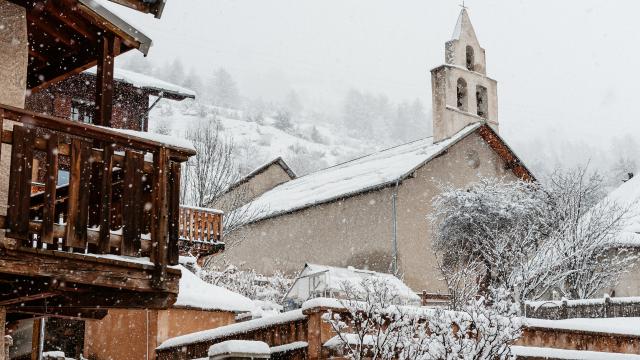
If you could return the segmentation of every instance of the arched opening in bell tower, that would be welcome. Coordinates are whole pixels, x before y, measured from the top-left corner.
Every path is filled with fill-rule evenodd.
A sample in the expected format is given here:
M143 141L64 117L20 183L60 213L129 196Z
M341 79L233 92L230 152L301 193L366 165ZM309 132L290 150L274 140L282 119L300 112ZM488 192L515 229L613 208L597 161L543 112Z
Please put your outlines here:
M488 107L487 88L483 86L477 85L476 88L476 95L477 111L477 115L483 118L486 118L488 113Z
M471 71L475 70L474 50L472 46L467 45L466 48L466 68Z
M457 107L458 109L463 111L467 111L468 107L467 105L468 103L468 98L467 83L463 78L459 78L457 81Z

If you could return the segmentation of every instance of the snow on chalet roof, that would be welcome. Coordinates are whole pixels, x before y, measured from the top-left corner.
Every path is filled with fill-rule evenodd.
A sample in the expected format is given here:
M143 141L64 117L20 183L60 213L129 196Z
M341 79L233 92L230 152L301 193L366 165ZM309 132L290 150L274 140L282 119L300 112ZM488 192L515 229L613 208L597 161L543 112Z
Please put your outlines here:
M185 98L196 98L196 92L192 90L146 75L124 69L116 68L114 71L114 80L123 82L131 85L137 88L153 91L159 93L163 93ZM83 73L94 75L96 74L96 66L85 71Z
M391 148L309 174L284 183L265 193L244 207L250 206L260 211L248 211L248 213L257 214L244 222L253 222L323 203L332 201L390 185L402 180L407 176L454 144L479 128L483 124L477 123L468 126L450 138L434 144L432 136ZM241 213L247 213L241 207Z
M254 304L250 299L221 287L210 284L201 279L183 266L179 265L182 275L179 284L179 291L176 303L172 306L209 310L240 312L251 312L254 308Z
M256 319L244 322L237 323L208 330L205 330L168 339L155 349L160 350L182 346L189 344L213 340L218 338L227 337L280 324L292 322L305 319L306 317L301 310L294 310L270 317Z
M139 50L146 56L152 45L152 41L144 32L139 29L138 25L134 26L135 21L132 21L131 15L130 13L135 11L120 5L115 4L109 0L78 0L84 5L107 22L115 26L121 30L126 34L140 43Z
M118 132L119 133L130 136L157 142L167 145L185 149L195 152L196 150L192 142L186 139L179 137L148 132L145 132L127 129L111 128L107 127L99 126L110 131Z
M619 243L627 245L640 246L640 175L636 175L621 185L607 196L605 201L609 201L616 204L621 207L629 209L629 213L624 221L623 231L619 239Z

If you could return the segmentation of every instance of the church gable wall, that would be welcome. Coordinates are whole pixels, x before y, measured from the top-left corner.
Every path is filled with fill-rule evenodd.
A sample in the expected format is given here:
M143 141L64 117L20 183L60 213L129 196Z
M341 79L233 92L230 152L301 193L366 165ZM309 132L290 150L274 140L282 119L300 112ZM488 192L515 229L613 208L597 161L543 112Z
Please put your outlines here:
M487 144L481 137L474 133L451 147L441 156L432 160L426 165L415 172L415 176L404 181L399 189L397 205L398 211L398 239L400 272L404 275L404 281L413 289L417 291L426 290L430 292L445 292L445 288L441 278L431 246L433 231L429 217L433 210L432 203L435 196L440 193L442 185L450 185L454 187L464 187L484 177L513 181L518 178L509 170L505 170L504 162Z

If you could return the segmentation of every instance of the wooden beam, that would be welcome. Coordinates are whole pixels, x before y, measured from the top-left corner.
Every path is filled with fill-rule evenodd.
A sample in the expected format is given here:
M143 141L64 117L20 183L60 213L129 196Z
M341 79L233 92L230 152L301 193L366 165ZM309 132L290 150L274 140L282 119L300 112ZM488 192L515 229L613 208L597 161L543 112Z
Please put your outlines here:
M110 251L110 243L109 243L111 228L111 217L112 195L112 175L113 165L112 161L113 147L109 144L105 144L103 151L103 162L101 163L102 169L100 193L100 205L99 216L100 233L98 245L98 252L101 254L108 254Z
M44 277L60 281L120 289L125 289L142 292L157 292L157 287L153 286L151 278L155 269L150 265L133 262L101 258L79 254L22 248L18 250L3 249L0 253L0 274L7 276L17 276ZM177 294L180 271L176 269L168 269L164 280L164 291Z
M113 109L113 91L114 61L116 52L115 45L114 36L107 34L103 34L98 38L97 47L97 61L96 84L96 95L95 99L96 113L94 117L94 124L102 126L111 127L111 121Z
M53 226L57 219L55 218L56 204L55 202L58 179L58 137L57 133L51 133L47 142L46 169L45 190L44 197L43 216L42 241L49 244L54 244L55 241L53 237Z
M85 38L93 42L97 42L97 34L90 23L80 17L75 15L75 11L65 11L61 10L59 5L55 4L59 1L53 1L51 0L46 2L45 7L49 14Z
M67 134L77 136L83 138L89 138L98 141L113 143L141 151L155 152L161 147L169 148L171 159L182 162L181 155L185 160L197 153L193 150L160 143L159 142L127 134L106 128L41 114L26 110L6 105L0 105L0 108L4 110L5 114L5 119L11 120L55 131L61 131ZM3 143L5 141L3 133Z
M75 320L82 319L89 319L98 320L102 319L108 314L108 310L104 309L92 309L76 308L54 307L46 306L48 307L31 307L25 306L23 307L12 307L7 309L8 313L13 314L20 314L29 315L33 317L52 317Z

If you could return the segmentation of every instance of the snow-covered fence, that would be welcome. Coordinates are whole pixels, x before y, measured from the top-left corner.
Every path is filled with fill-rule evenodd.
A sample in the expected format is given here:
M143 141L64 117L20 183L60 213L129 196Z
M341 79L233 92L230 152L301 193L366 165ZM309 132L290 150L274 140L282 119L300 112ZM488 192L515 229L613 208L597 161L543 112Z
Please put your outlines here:
M640 297L629 297L613 298L606 296L601 299L568 300L564 299L560 301L545 301L527 302L524 307L524 316L530 318L548 319L552 320L578 318L600 318L623 317L640 317Z

